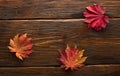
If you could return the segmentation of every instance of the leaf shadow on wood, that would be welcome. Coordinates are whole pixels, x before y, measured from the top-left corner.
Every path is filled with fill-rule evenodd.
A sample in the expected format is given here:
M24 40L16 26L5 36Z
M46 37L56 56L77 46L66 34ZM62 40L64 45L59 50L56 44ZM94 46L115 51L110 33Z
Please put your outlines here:
M79 12L81 13L76 13L71 15L72 18L84 18L83 13Z

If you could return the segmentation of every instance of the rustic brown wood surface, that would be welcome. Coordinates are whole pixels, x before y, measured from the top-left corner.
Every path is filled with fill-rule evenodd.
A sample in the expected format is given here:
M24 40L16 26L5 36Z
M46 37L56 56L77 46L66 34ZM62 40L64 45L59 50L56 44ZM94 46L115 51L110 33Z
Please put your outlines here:
M120 1L118 0L0 0L0 17L1 15L0 19L30 19L30 18L32 19L37 18L35 19L40 18L81 18L81 17L83 18L82 12L84 11L86 6L91 5L94 3L96 3L106 7L107 15L108 13L109 17L113 18L114 17L118 17L116 18L120 17L120 10L119 12L120 5Z
M77 71L72 72L70 71L65 71L62 69L58 67L15 67L11 68L9 67L5 68L1 68L0 71L0 76L22 76L20 75L25 76L118 76L120 75L119 70L120 70L120 66L118 65L88 65L90 66L85 66L80 69Z
M85 55L90 57L86 60L86 64L105 64L112 63L116 64L120 63L120 52L119 48L120 44L120 33L119 35L120 29L120 21L115 19L111 19L110 23L108 25L107 29L103 31L99 32L93 31L94 30L89 30L86 25L83 21L82 19L67 19L63 20L11 20L13 21L6 20L0 21L1 26L0 29L1 32L0 33L1 34L0 41L0 46L1 44L0 51L1 49L0 56L1 54L0 58L1 62L0 61L0 66L20 66L21 62L19 61L15 61L18 59L13 57L15 57L15 56L8 52L8 48L7 47L9 44L9 39L14 37L17 33L28 33L28 36L33 38L33 41L35 45L34 48L35 52L33 53L29 59L26 59L23 63L25 64L21 66L33 66L52 65L59 65L57 61L56 61L59 56L58 51L58 49L62 49L61 50L65 49L67 43L71 45L72 48L75 44L77 44L79 49L85 49ZM118 24L114 25L112 25L116 23Z
M120 76L120 10L119 12L120 4L120 0L0 0L0 76L54 76ZM64 50L66 48L66 44L68 44L72 47L74 47L74 45L78 45L79 50L84 49L85 49L85 56L89 56L85 63L85 66L80 69L79 70L74 72L66 71L60 68L60 64L57 60L60 56L58 53L58 49ZM106 7L106 13L110 18L110 23L108 23L107 28L101 31L97 32L87 28L87 24L83 22L84 18L82 13L85 9L85 7L95 3L97 3L105 7ZM28 37L33 37L34 49L35 50L33 54L31 54L29 58L22 61L17 58L16 58L14 53L10 53L8 48L7 47L9 44L9 39L14 37L14 36L19 33L19 34L28 33Z

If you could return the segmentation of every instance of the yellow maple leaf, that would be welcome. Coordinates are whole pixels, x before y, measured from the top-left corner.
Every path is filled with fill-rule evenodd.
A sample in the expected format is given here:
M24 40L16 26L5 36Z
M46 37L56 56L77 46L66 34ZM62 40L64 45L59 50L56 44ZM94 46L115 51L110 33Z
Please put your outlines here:
M21 35L21 36L17 34L13 39L10 39L10 46L7 47L10 49L10 52L15 52L16 53L16 57L20 59L21 60L23 60L23 58L27 58L29 54L30 54L34 51L32 50L33 44L31 42L32 38L27 38L27 34L25 34Z

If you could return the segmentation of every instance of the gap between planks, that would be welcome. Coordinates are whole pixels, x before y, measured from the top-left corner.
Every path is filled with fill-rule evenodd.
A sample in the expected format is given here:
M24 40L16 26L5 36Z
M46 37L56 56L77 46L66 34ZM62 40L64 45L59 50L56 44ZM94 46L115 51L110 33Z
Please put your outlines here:
M0 69L5 68L61 68L60 65L45 65L41 66L0 66ZM111 66L119 66L120 68L120 64L98 64L96 65L92 64L94 65L90 64L89 65L85 65L82 67L97 67L106 66L104 67Z
M6 21L37 21L50 22L64 22L77 21L82 21L86 20L82 18L78 19L42 19L36 18L38 19L34 18L36 19L0 19L0 22L3 21L1 22ZM120 20L120 18L110 18L110 20Z

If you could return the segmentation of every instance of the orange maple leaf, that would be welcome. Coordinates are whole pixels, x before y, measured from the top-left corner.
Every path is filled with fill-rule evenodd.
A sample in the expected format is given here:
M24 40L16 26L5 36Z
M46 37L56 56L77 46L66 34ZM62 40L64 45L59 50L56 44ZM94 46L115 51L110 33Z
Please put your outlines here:
M59 51L59 52L61 56L61 58L59 58L59 60L63 65L60 66L65 68L65 70L68 70L70 68L72 70L78 69L78 68L83 66L84 65L83 62L85 62L86 58L87 60L87 57L83 57L84 50L79 51L77 48L77 46L74 46L76 47L71 49L67 44L67 47L65 51L66 52Z
M10 49L10 52L15 52L16 53L16 57L20 59L21 60L23 60L23 58L28 58L28 55L32 53L34 51L32 50L33 44L31 43L32 39L33 38L27 38L27 34L25 34L21 35L21 36L17 34L13 39L10 39L10 46L7 47Z

